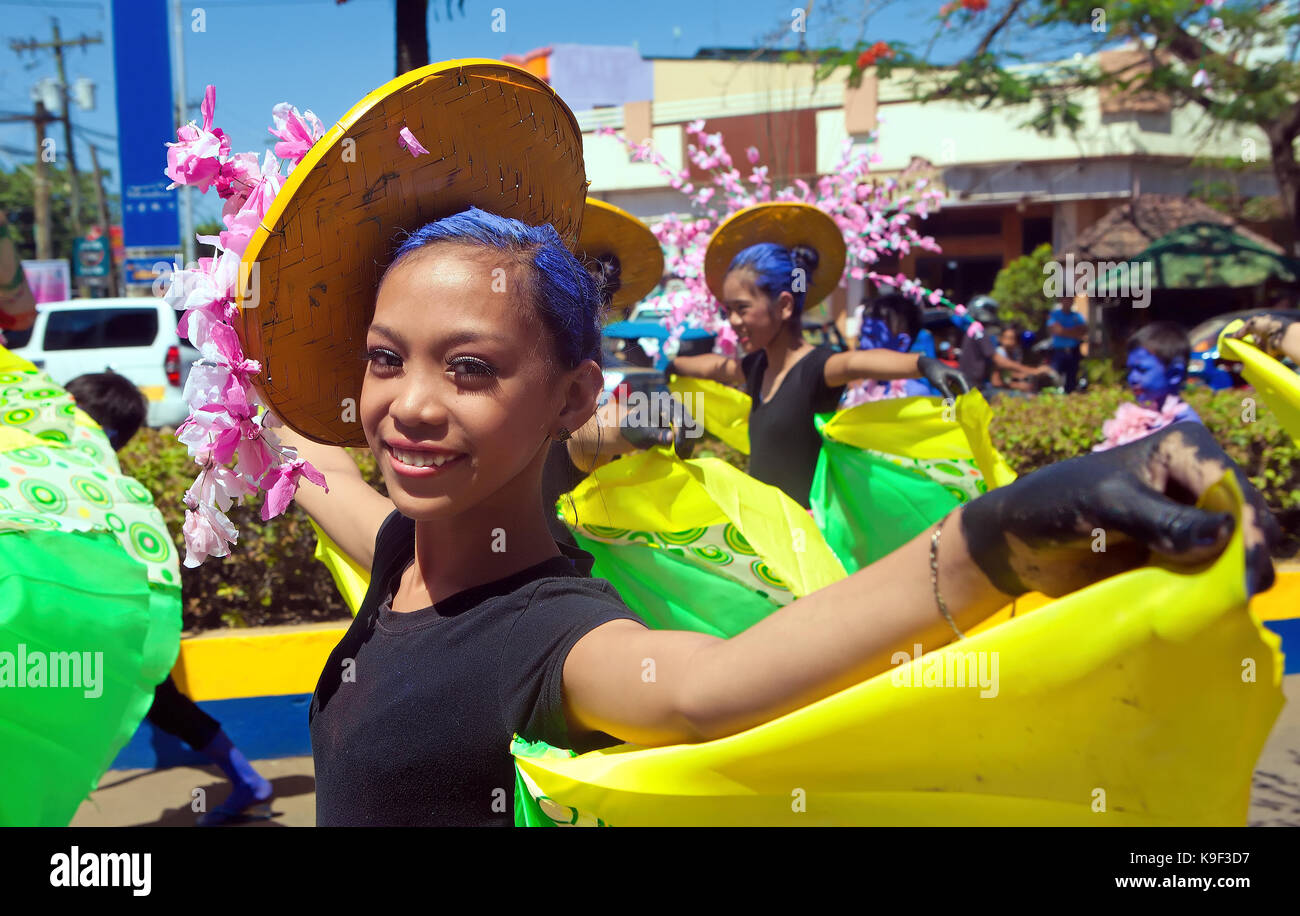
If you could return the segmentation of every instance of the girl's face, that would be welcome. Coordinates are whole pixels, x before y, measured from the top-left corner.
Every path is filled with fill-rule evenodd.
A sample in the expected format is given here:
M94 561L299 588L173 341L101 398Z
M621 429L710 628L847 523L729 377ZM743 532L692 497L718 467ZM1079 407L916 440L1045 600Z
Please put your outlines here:
M746 267L728 272L724 280L723 291L723 305L727 310L729 322L745 352L753 352L765 348L781 334L793 313L793 296L784 292L774 301L757 288L755 273Z
M409 256L387 274L380 289L366 341L367 363L359 411L366 438L381 467L391 499L403 514L419 521L449 517L480 504L518 513L520 506L541 505L537 493L546 440L563 426L575 431L591 414L599 387L599 368L591 361L568 373L553 370L551 339L521 292L499 292L502 257L484 249L453 243L436 243ZM514 267L507 269L506 290L519 290ZM588 378L577 394L570 383L575 374Z
M1183 365L1177 362L1173 366L1168 366L1152 353L1141 347L1137 347L1129 352L1127 359L1127 383L1138 401L1159 408L1168 395L1177 393L1183 381Z
M1009 351L1017 347L1019 343L1019 334L1013 329L1005 329L1001 332L1000 339L1000 344L1004 349Z

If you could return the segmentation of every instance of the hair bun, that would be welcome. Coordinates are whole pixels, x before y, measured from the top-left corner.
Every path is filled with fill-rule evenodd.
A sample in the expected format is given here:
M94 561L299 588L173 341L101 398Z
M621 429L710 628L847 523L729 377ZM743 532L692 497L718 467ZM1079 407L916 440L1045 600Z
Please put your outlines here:
M805 272L806 278L810 278L816 270L820 260L818 252L809 245L796 245L790 249L791 258L795 267L800 268Z
M621 261L614 253L605 253L593 257L589 263L589 271L599 287L603 301L607 302L621 289Z

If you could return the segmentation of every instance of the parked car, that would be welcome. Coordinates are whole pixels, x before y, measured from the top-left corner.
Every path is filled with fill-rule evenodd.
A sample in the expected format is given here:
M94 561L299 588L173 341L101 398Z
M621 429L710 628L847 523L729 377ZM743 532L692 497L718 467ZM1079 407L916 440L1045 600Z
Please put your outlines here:
M1204 321L1189 332L1191 351L1187 374L1189 381L1197 381L1219 390L1243 385L1239 364L1226 362L1219 359L1218 338L1223 329L1234 320L1245 319L1260 313L1292 318L1300 317L1296 310L1280 309L1254 309L1229 312Z
M190 412L181 395L192 364L200 358L198 351L178 334L177 325L182 314L157 297L84 299L38 304L36 321L22 342L12 332L9 336L13 352L47 372L56 384L63 385L79 375L110 370L131 379L148 399L148 426L178 426Z

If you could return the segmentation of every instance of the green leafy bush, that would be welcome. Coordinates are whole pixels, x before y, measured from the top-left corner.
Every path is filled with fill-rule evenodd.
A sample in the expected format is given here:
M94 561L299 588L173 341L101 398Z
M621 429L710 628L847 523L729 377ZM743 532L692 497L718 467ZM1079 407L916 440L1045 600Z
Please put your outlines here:
M1262 493L1284 529L1285 537L1276 555L1289 557L1300 550L1300 448L1296 447L1267 408L1248 391L1213 391L1199 386L1185 392L1185 398L1232 459L1238 463ZM991 433L994 445L1020 475L1048 464L1085 453L1102 440L1101 424L1113 415L1121 400L1131 397L1124 387L1105 386L1072 395L1045 394L1035 398L999 399L995 405Z
M181 567L184 625L188 630L350 619L350 614L325 567L314 558L316 539L307 516L294 504L281 516L264 523L260 518L260 501L253 505L237 506L227 513L241 534L229 557L209 559L197 569ZM150 489L183 560L184 491L192 484L197 468L171 430L143 429L118 455L123 470ZM382 490L382 481L372 455L367 450L352 450L366 478Z
M1029 254L1012 260L997 273L991 295L999 304L999 317L1005 321L1016 322L1028 329L1037 329L1043 326L1050 311L1056 306L1056 302L1045 293L1046 276L1044 266L1054 258L1051 244L1042 244Z

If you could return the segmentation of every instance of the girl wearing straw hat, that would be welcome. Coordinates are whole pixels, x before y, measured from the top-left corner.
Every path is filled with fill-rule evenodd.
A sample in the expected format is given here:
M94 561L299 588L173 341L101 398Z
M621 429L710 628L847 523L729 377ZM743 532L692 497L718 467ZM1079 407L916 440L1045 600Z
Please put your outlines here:
M1245 516L1252 591L1271 584L1268 514L1259 495L1206 433L1183 423L1132 445L1047 468L962 506L943 524L877 563L782 609L733 639L645 628L608 584L588 577L591 555L555 544L541 507L541 472L550 443L590 420L600 388L600 291L565 243L575 239L585 189L578 124L549 88L525 72L495 62L464 61L414 70L368 97L319 141L295 169L245 252L245 265L260 264L260 304L239 314L243 349L260 363L259 394L297 435L300 453L328 475L329 489L303 488L297 501L372 577L362 608L320 675L310 710L319 824L509 824L515 775L508 748L512 735L581 751L622 741L653 745L709 740L756 726L884 670L894 649L937 648L1026 590L1057 595L1146 560L1152 548L1183 564L1200 561L1224 548L1234 516L1195 509L1164 494L1200 494L1226 473L1235 473L1249 501ZM380 463L392 503L370 490L339 445L366 443ZM435 159L388 156L403 121ZM1097 526L1124 533L1132 548L1093 554L1088 531ZM339 142L355 138L357 181L335 169ZM346 396L359 398L358 424L340 418L335 404ZM383 251L394 228L409 231L391 252Z
M752 399L750 419L750 475L781 489L806 509L822 440L813 423L814 414L836 410L848 383L862 379L882 380L924 378L950 398L969 389L963 375L939 361L919 354L879 349L835 353L830 347L809 345L803 338L802 317L805 303L819 303L836 287L845 266L846 248L841 232L830 216L812 205L789 202L769 202L748 207L728 218L711 238L705 256L705 281L727 312L732 327L747 355L740 359L714 354L680 357L669 362L669 371L743 387Z
M613 398L601 407L592 418L566 440L553 443L543 473L543 505L552 511L558 498L578 485L592 470L618 455L659 446L673 446L680 458L690 457L692 440L686 437L679 403L660 398L650 398L648 415L630 424L622 403ZM587 197L576 254L597 284L604 312L616 309L626 313L661 282L664 263L662 248L648 226L629 213L602 200ZM572 533L551 511L547 511L555 539L573 544Z

